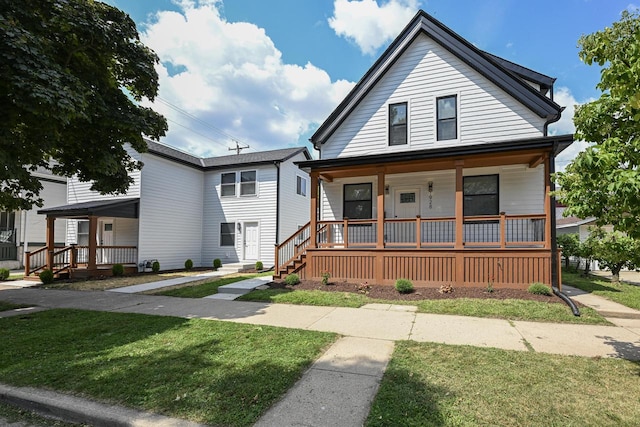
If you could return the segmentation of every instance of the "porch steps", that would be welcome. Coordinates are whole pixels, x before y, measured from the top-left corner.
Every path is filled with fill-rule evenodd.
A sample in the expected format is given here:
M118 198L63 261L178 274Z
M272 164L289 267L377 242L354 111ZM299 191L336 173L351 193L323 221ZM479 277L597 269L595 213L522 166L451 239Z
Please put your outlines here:
M272 280L272 276L263 276L232 283L227 285L219 286L217 294L211 295L203 298L211 299L226 300L233 300L240 296L248 293L259 287L271 282Z
M306 254L302 254L298 259L295 259L283 269L281 269L276 273L274 275L274 279L282 279L291 274L297 273L300 269L304 267L306 263Z

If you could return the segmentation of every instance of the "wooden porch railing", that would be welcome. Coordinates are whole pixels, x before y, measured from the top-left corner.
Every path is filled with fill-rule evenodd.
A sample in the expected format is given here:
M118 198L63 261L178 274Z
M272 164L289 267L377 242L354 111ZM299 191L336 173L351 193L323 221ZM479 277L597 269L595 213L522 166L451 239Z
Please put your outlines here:
M294 260L299 258L300 256L308 246L310 242L310 222L308 222L295 233L283 242L275 247L275 270L277 272L284 268Z
M89 258L89 250L88 246L82 246L73 245L64 247L56 247L52 255L52 270L54 274L58 274L68 270L78 268L79 265L86 268ZM137 265L137 247L133 246L98 246L96 249L96 266L107 266L119 263L122 264ZM37 273L49 265L47 247L43 247L34 251L26 253L25 264L25 276Z

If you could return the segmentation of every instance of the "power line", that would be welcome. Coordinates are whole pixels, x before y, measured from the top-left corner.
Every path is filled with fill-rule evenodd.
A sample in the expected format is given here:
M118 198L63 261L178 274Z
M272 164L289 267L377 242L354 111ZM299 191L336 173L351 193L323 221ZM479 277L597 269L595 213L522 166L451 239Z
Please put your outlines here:
M224 145L226 148L227 144L214 139L209 136L206 135L196 131L193 129L189 127L179 123L171 119L167 118L167 122L168 121L174 124L190 131L217 144Z

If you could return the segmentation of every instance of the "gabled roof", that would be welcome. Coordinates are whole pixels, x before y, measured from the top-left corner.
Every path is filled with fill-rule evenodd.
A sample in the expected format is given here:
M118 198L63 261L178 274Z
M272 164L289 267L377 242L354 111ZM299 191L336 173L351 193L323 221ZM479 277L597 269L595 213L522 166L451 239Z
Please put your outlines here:
M562 110L560 106L525 82L517 74L527 75L534 80L544 80L545 76L522 67L516 74L516 65L500 58L488 54L477 48L421 9L351 91L312 136L310 140L317 148L326 141L420 34L425 34L523 104L540 117L553 121L558 118Z
M124 198L120 199L97 200L60 206L41 209L36 212L39 214L45 214L49 217L60 218L85 218L89 216L103 216L125 218L138 218L139 210L139 198Z
M487 52L482 52L492 58L505 68L514 73L521 78L540 85L542 94L545 95L553 86L556 79L545 75L510 61Z
M146 140L149 153L193 167L204 170L220 169L265 164L271 164L275 162L282 162L291 158L300 153L303 153L307 160L312 159L306 147L298 147L281 149L250 153L204 158L198 157L161 143L150 140Z

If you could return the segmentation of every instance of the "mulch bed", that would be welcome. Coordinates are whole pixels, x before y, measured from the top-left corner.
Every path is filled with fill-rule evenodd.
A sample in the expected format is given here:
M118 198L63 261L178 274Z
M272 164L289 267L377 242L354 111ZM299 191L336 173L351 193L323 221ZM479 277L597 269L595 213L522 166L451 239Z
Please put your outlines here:
M406 294L401 294L397 292L394 286L370 285L367 295L372 298L390 300L412 301L432 299L476 298L501 300L502 299L514 299L529 300L553 303L564 303L561 299L554 295L550 296L538 295L532 294L522 289L494 289L492 293L487 292L486 288L454 287L452 293L440 293L439 288L423 287L415 287L414 293ZM358 290L359 284L344 282L333 282L328 285L323 285L321 282L304 280L294 287L287 286L283 281L275 281L270 284L271 288L281 289L304 290L317 290L329 292L340 292L363 293Z

